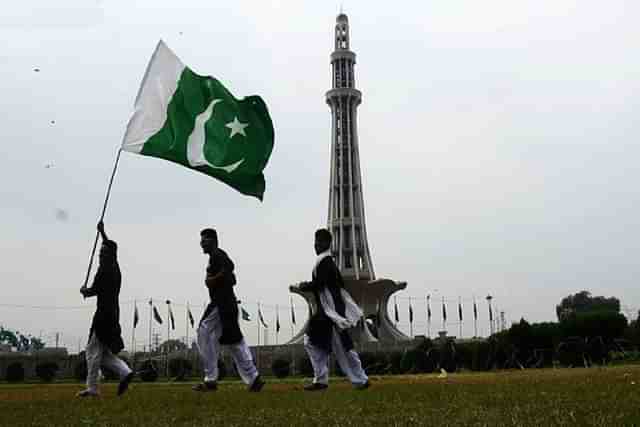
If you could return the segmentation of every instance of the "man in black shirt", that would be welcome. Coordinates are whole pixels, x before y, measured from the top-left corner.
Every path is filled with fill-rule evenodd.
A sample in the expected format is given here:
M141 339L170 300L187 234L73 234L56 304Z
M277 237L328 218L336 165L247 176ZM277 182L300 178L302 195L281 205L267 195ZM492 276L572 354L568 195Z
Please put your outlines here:
M236 283L233 263L226 253L218 247L218 240L216 230L208 228L201 231L201 246L204 253L209 255L209 262L206 271L205 285L208 289L210 302L205 311L199 325L197 333L197 342L204 369L204 382L192 387L196 391L213 391L217 389L218 367L218 362L221 345L228 345L241 378L249 386L248 390L252 392L259 392L265 384L258 373L248 346L244 339L238 323L238 312L237 301L233 288Z
M107 238L102 221L98 223L97 228L102 238L102 243L99 256L99 266L92 285L89 289L84 286L79 290L85 298L97 296L97 308L93 318L86 350L87 370L87 388L76 395L80 397L87 397L98 396L98 380L100 367L102 366L111 370L119 376L121 380L118 389L118 396L125 392L134 375L126 363L116 356L124 347L119 320L119 296L121 284L121 275L117 259L117 243Z
M314 381L303 388L308 391L324 390L328 387L329 370L328 365L330 353L334 354L341 369L351 382L354 388L361 390L368 388L370 384L347 329L354 327L362 319L363 313L344 288L344 283L340 272L331 255L331 249L332 235L327 229L320 229L315 232L314 248L318 256L312 274L312 281L300 283L296 289L303 291L311 291L315 296L317 311L310 317L304 339L304 346L309 356L314 372ZM297 287L292 286L293 290Z

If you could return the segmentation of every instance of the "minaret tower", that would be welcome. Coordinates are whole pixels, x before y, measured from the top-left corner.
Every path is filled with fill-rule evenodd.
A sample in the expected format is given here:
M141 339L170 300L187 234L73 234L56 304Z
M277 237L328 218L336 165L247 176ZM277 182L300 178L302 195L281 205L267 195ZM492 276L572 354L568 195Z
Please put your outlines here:
M333 251L335 259L345 279L366 280L374 280L375 276L367 238L359 152L357 125L357 108L361 101L361 92L356 89L354 69L356 54L350 50L349 24L347 16L342 13L337 16L335 30L335 49L331 56L332 78L332 89L326 93L326 101L331 110L332 119L331 167L328 218L328 227L333 235Z
M345 288L363 311L365 320L351 334L357 342L363 345L368 342L395 343L412 339L396 328L387 313L390 295L407 287L407 282L397 282L390 279L376 279L370 254L366 230L357 126L357 108L361 102L362 93L355 88L355 53L350 50L349 22L346 15L341 13L337 16L334 35L335 49L331 55L332 87L326 94L326 101L331 110L332 124L330 188L329 194L328 227L333 236L333 255L344 279ZM290 291L303 297L310 308L310 313L318 311L314 295L308 291L301 291L295 287ZM308 322L287 344L302 344Z

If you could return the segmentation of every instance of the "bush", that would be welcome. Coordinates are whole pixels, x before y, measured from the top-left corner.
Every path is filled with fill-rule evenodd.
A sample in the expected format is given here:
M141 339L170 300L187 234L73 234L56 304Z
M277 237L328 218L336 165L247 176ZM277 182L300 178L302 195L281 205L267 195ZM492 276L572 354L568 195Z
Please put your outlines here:
M485 341L481 341L473 344L472 347L471 369L474 371L487 371L491 369L493 363L491 353L491 347L489 342Z
M560 343L557 349L557 359L562 366L569 367L583 367L586 365L585 350L586 346L583 337L569 337L568 339Z
M174 378L178 381L182 381L189 376L192 371L193 367L192 362L185 358L181 357L177 357L169 360L169 375Z
M75 379L82 382L86 381L88 373L88 369L85 355L84 351L79 354L76 362L74 365L73 374Z
M309 358L306 356L301 356L297 361L296 367L297 369L297 373L302 375L306 377L314 375L313 370L313 368Z
M158 372L155 361L150 359L146 359L148 360L143 361L138 372L140 379L145 382L155 382L158 377Z
M388 364L387 373L394 374L400 374L404 373L402 370L402 364L403 352L395 351L388 354Z
M432 349L425 351L420 347L406 351L403 356L400 363L402 373L424 373L433 371L430 362L428 354Z
M51 382L54 378L59 368L57 364L53 362L44 362L37 365L35 370L36 374L42 381L47 382Z
M290 375L290 360L282 358L278 358L273 361L271 368L274 376L278 378L284 378Z
M385 373L388 366L388 361L384 353L364 352L359 354L362 366L366 373L372 375L380 375Z
M6 380L9 382L20 382L24 381L25 376L25 372L22 364L18 362L15 362L8 365L6 372Z

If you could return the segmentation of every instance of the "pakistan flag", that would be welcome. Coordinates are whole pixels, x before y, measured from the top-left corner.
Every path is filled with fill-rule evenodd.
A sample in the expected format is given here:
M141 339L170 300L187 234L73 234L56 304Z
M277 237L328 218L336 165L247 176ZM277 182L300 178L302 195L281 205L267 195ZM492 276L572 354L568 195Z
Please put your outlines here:
M148 66L135 102L135 110L128 124L122 147L124 150L171 161L206 174L224 182L244 194L254 196L262 200L265 188L265 182L263 172L272 151L274 140L274 128L265 103L259 96L251 96L238 100L215 78L198 75L183 64L164 42L160 40Z

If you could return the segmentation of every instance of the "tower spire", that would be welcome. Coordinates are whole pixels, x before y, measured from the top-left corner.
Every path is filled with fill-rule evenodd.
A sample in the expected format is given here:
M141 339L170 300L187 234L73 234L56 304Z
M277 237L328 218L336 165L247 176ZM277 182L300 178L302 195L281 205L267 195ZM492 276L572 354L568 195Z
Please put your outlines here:
M345 279L368 280L375 279L367 238L358 141L357 122L357 108L361 101L361 92L355 89L355 79L354 68L356 54L350 50L349 25L348 18L343 12L336 17L335 36L335 49L331 56L332 78L332 89L327 92L326 101L332 112L331 172L329 198L328 226L334 237L332 248L338 265Z

